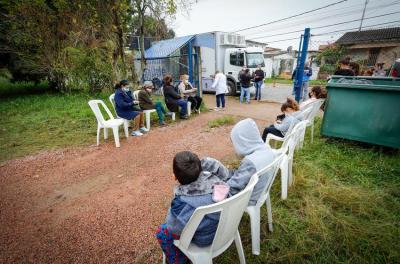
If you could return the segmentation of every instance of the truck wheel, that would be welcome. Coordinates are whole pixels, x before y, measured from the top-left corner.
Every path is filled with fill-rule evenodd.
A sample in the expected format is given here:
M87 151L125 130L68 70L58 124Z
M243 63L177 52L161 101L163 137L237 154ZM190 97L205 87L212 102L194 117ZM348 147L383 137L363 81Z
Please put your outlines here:
M236 84L233 82L229 80L228 80L227 84L228 88L227 86L228 90L228 95L235 96L236 94Z

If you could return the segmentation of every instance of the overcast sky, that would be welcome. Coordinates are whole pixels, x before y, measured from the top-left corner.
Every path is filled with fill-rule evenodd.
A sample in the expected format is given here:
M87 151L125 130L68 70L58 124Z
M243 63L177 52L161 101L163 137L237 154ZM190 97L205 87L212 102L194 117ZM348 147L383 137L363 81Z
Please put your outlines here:
M288 0L199 0L193 4L188 16L178 12L172 26L178 36L214 31L223 31L230 32L280 19L340 1L341 0L306 0L302 1ZM300 33L295 33L270 37L258 38L259 37L301 30L309 26L313 35L345 29L358 28L360 21L313 30L313 27L323 26L361 18L365 0L347 0L346 2L285 21L241 32L246 38L268 43L268 46L286 49L289 45L298 50ZM396 12L398 13L382 17L364 20L363 27L394 21L398 22L374 27L387 27L400 26L400 0L369 0L366 11L365 18ZM317 49L319 44L324 44L328 42L333 42L344 33L330 33L329 35L311 37L311 49ZM296 40L273 42L279 40L296 38Z

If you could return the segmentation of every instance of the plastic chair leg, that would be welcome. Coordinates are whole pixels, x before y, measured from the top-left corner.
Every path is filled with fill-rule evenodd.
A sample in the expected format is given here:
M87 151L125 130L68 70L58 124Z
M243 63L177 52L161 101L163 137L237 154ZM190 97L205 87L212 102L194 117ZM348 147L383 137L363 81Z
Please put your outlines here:
M268 228L270 232L273 232L272 215L272 210L270 198L270 197L269 193L268 196L266 200L267 211L268 223Z
M124 120L124 125L123 123L124 129L124 131L126 138L129 138L129 131L128 130L129 126L129 122L126 120Z
M289 186L291 186L292 185L294 181L293 172L293 158L291 158L288 162L288 172Z
M246 262L241 240L240 235L238 229L235 236L235 244L238 252L240 263L241 264L245 264Z
M247 208L247 211L250 217L251 229L252 249L253 256L254 255L259 255L260 253L260 208L258 207L252 206Z
M314 129L314 122L312 122L311 129L311 143L313 143Z
M288 160L287 156L285 156L282 161L280 165L281 177L281 199L285 200L286 198L287 200L288 182Z
M108 130L107 129L109 128L104 127L104 139L106 140L108 137Z
M175 121L176 120L176 116L175 112L172 112L172 120Z
M118 128L120 127L114 127L112 128L113 130L114 138L116 147L120 147L119 136L119 130Z
M191 114L191 102L188 102L187 105L187 115L190 116Z
M97 147L99 144L100 130L101 130L100 126L98 126L97 131Z
M149 112L147 112L145 113L146 117L146 127L149 131L150 129L150 114L152 113Z
M166 264L166 257L164 253L164 251L162 255L163 255L162 263L165 264Z

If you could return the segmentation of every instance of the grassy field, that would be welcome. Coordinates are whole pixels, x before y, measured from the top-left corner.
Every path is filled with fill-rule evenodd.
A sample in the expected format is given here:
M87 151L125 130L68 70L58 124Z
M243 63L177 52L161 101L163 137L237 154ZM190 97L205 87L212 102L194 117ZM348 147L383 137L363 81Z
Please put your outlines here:
M36 153L41 151L61 148L69 146L80 145L90 145L96 143L96 137L97 123L93 113L86 102L92 99L101 99L106 103L113 114L115 114L108 99L109 93L105 94L90 95L81 93L77 94L68 94L47 93L43 94L14 96L0 99L0 121L2 125L0 132L0 148L7 151L0 151L0 162L14 158ZM157 121L156 113L151 113L155 115L151 122ZM153 96L154 100L159 97ZM122 136L122 128L120 132Z
M251 241L249 217L245 214L240 226L240 232L246 255L247 263L400 263L400 156L398 152L385 153L376 148L363 146L345 141L328 139L317 136L312 146L307 139L304 149L295 153L295 184L289 191L288 199L283 202L280 198L280 177L275 181L272 192L272 204L274 227L274 233L268 233L265 205L262 209L261 234L261 256L251 255ZM231 246L229 250L217 258L214 263L237 263L236 247Z
M266 81L264 82L269 83L273 83L273 82L281 84L288 84L292 85L293 83L293 81L289 79L276 79L268 78L264 80ZM321 85L325 86L327 83L327 81L325 80L310 80L309 83L309 85Z

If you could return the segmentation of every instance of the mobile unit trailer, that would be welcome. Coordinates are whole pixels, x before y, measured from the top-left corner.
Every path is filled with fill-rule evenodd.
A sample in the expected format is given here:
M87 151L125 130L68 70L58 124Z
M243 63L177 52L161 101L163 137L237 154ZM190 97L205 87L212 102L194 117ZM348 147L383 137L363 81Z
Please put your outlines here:
M238 77L239 73L244 65L249 68L251 73L255 71L258 65L261 65L263 71L265 72L265 65L263 53L263 49L259 47L246 47L245 37L237 34L218 32L212 32L195 35L194 46L199 47L201 62L201 86L203 91L208 92L216 92L212 87L213 77L217 69L226 74L229 93L230 95L234 95L240 91L240 85ZM254 87L252 87L251 92L254 93Z

